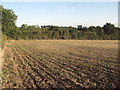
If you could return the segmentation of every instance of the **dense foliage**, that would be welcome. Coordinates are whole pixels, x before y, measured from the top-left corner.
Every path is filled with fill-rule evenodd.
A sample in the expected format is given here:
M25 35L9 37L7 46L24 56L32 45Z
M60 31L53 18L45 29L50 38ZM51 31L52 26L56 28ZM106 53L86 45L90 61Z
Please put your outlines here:
M37 26L28 26L25 24L24 24L20 27L17 28L17 34L15 35L18 35L16 39L118 39L118 30L120 30L120 29L116 27L112 24L108 23L105 23L107 24L102 27L98 26L97 27L93 26L87 27L89 28L85 27L81 27L83 26L79 27L79 25L77 28L73 27L65 27L53 26L47 25L49 26L41 26L41 28Z
M15 19L16 21L17 17L12 10L6 9L3 8L2 11L2 30L4 34L9 38L7 39L119 39L118 36L118 31L120 31L120 28L116 27L112 24L110 23L106 23L103 27L97 26L83 27L82 25L78 25L77 29L76 27L66 27L54 26L50 25L38 27L40 26L36 25L29 26L26 24L21 25L21 27L17 27L15 24Z
M16 37L15 33L16 35L16 28L17 28L15 24L15 19L16 21L17 17L14 13L13 10L7 9L5 9L1 6L0 8L2 8L2 31L8 38L12 38L12 39L16 38L15 35Z

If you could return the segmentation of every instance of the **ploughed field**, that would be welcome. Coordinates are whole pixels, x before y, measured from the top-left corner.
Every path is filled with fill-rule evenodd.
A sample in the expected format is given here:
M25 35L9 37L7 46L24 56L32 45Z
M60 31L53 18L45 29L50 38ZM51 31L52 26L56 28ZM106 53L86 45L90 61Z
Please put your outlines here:
M93 87L100 88L113 88L118 87L119 83L119 79L118 74L119 71L118 66L118 41L112 40L20 40L16 41L10 41L8 44L4 54L4 60L2 68L2 82L3 88L40 88L70 88L74 87L81 88L89 88Z

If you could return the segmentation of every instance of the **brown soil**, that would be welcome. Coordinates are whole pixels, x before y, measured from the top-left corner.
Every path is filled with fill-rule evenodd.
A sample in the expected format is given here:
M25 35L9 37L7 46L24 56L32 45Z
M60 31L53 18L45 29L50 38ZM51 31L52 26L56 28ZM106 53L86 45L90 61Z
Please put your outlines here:
M4 75L3 76L3 88L40 88L38 87L47 88L69 88L73 87L78 88L94 88L92 87L99 88L113 88L118 87L119 83L118 72L118 50L117 45L118 47L117 41L107 41L103 40L99 41L89 40L86 41L82 40L25 40L16 41L11 41L12 44L5 50L4 60L5 59L2 70L3 70Z

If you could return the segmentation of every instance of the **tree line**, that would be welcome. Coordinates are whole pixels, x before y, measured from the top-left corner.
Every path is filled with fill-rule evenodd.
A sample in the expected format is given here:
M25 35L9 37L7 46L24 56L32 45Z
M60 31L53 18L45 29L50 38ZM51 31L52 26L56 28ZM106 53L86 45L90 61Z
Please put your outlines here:
M116 27L115 26L115 25L110 23L106 23L103 27L98 26L94 26L84 27L81 25L76 26L78 27L71 27L73 26L65 27L59 26L47 25L41 26L41 27L37 25L32 25L22 24L21 27L17 27L15 23L15 22L17 18L17 17L13 11L14 10L8 9L6 9L1 6L0 7L1 9L2 7L2 30L3 34L5 34L6 35L8 39L17 39L15 40L22 39L78 39L79 40L84 39L82 40L87 39L94 40L92 39L109 40L116 40L120 39L118 35L119 31L120 33L120 28Z

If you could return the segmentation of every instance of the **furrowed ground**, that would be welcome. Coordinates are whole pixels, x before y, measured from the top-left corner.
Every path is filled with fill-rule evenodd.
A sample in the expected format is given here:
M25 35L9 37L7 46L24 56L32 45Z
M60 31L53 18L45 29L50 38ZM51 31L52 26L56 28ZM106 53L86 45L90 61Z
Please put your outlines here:
M10 42L6 50L5 49L4 61L2 69L3 74L2 76L2 80L3 88L34 88L40 88L38 87L45 88L49 87L52 88L72 88L70 87L89 88L93 87L102 88L113 88L118 87L119 83L118 72L119 71L118 66L118 41L112 40L20 40L16 41L10 41Z

